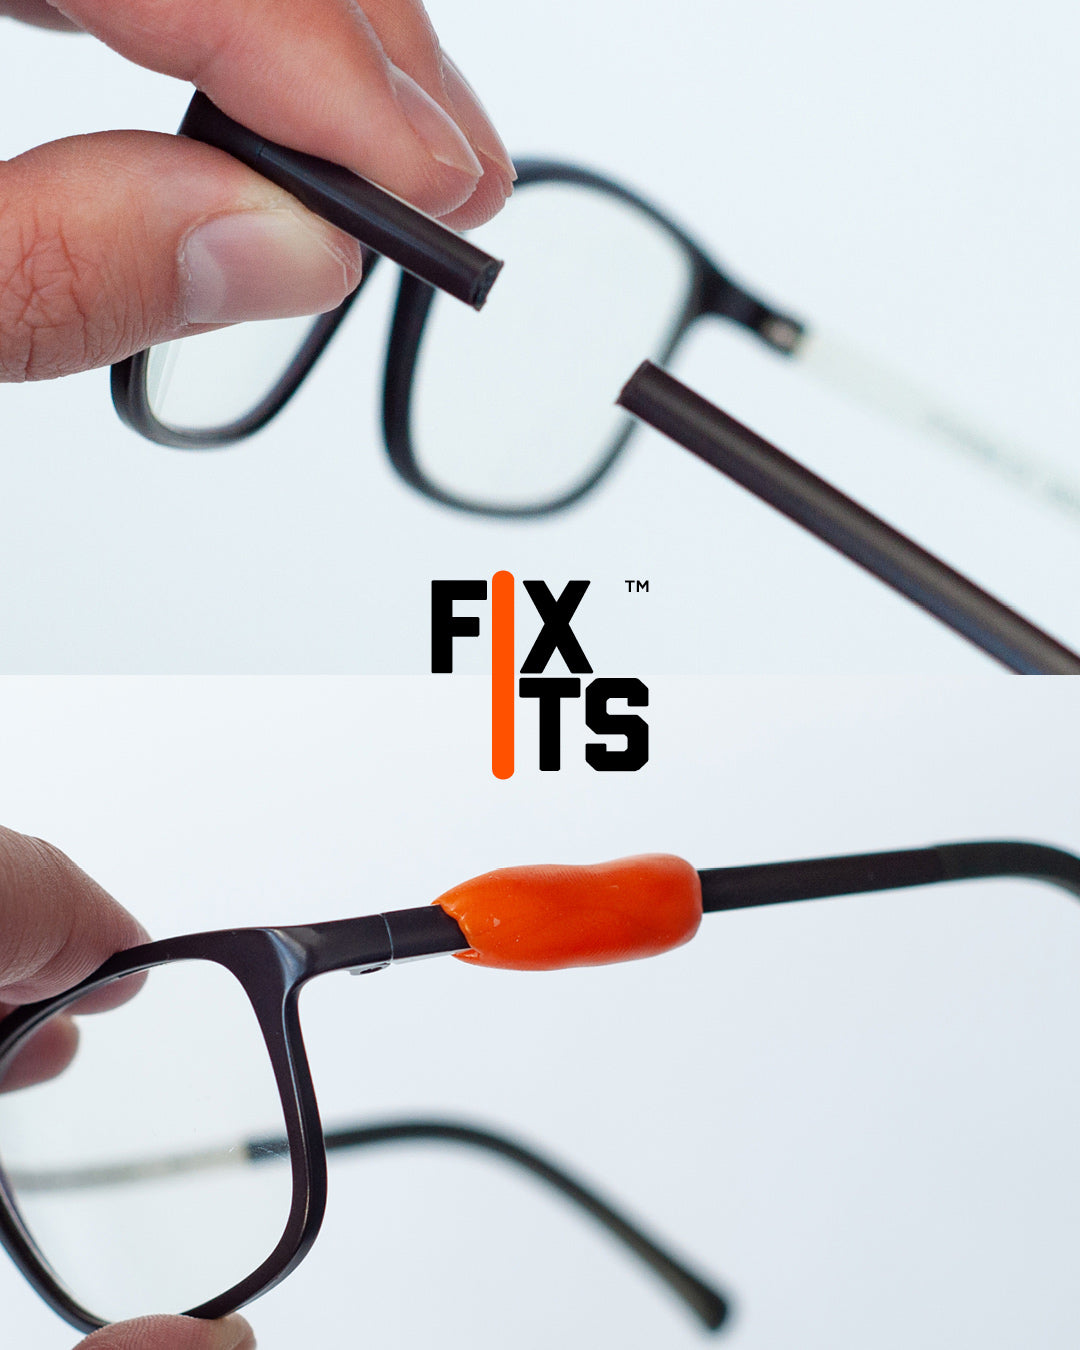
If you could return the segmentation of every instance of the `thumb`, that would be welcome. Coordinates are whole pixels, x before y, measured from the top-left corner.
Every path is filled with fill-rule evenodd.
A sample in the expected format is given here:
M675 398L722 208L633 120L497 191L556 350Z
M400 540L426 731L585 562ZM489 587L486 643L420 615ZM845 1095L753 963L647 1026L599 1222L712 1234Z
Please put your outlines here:
M114 362L149 345L233 322L322 312L339 304L360 279L359 244L303 208L293 198L219 151L183 138L140 132L112 132L52 142L0 165L0 381L46 379Z
M213 1322L182 1316L146 1316L145 1317L103 1327L78 1344L75 1350L255 1350L255 1339L250 1325L236 1314Z

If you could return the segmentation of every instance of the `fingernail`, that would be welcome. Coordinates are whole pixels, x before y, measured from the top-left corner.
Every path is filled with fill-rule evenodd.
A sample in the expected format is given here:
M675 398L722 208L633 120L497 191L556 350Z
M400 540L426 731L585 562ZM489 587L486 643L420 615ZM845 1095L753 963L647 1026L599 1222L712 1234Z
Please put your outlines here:
M451 59L443 54L444 80L449 98L456 112L467 127L475 149L489 158L504 171L511 183L516 180L517 174L507 150L484 107L471 86Z
M340 303L359 278L359 249L352 255L331 243L318 227L308 223L298 211L286 208L237 212L209 220L188 233L181 242L178 259L184 318L190 324L225 323L313 314L326 311Z
M466 174L473 179L479 179L483 171L481 164L465 136L452 118L413 79L396 67L390 66L390 79L403 112L413 130L437 162Z

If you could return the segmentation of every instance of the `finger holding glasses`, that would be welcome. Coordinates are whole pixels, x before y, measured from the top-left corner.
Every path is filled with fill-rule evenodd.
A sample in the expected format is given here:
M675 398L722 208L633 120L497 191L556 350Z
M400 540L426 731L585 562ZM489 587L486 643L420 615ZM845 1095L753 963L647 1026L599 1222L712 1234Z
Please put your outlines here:
M116 361L155 342L238 321L317 313L338 305L360 280L361 254L358 242L302 206L293 197L216 150L174 137L127 131L75 137L41 146L0 166L0 380L44 379ZM254 7L241 2L65 0L62 10L27 0L0 0L0 13L56 27L63 17L138 64L193 83L256 133L371 179L429 214L462 228L488 219L504 202L514 173L497 134L469 86L443 54L422 6L413 0L375 0L364 9L345 0L319 0L301 7L277 0Z

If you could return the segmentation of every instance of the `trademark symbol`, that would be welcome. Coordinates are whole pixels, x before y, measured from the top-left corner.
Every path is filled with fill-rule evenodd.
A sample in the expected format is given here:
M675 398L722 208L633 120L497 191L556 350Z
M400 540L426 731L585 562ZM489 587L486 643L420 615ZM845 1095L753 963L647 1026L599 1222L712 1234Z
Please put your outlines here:
M627 587L628 593L632 593L649 592L649 580L624 579L624 583Z

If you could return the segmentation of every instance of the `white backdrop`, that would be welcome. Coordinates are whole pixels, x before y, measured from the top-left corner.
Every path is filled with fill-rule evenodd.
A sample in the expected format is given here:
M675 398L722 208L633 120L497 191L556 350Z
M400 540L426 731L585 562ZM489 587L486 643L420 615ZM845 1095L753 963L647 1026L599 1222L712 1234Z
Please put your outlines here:
M514 7L512 17L474 0L432 4L447 46L482 92L514 151L578 158L641 186L693 228L735 272L803 315L864 342L899 367L1066 462L1076 458L1078 329L1076 8L1062 0L1034 0L1021 15L1003 0L916 0L901 11L844 0L767 0L755 5L564 3ZM582 508L548 524L506 525L457 517L421 500L393 478L380 449L375 416L387 296L384 277L290 413L245 449L193 458L144 444L115 421L101 371L46 387L1 389L0 667L12 671L420 672L426 668L424 609L432 575L487 575L499 565L526 576L650 577L655 605L641 645L674 671L980 671L987 662L932 622L665 441L644 438L608 488ZM897 433L711 325L682 353L678 373L1066 639L1080 643L1080 531L937 446ZM0 152L8 156L51 136L118 125L173 130L188 93L76 38L30 33L6 23Z
M302 1008L325 1117L411 1109L460 1113L515 1129L591 1176L733 1291L740 1311L726 1342L740 1350L1075 1347L1080 1331L1074 1288L1080 1170L1076 1028L1080 1020L1080 916L1069 896L1033 884L996 881L707 917L692 945L653 962L552 976L499 974L434 960L360 981L335 975L313 985ZM593 861L656 848L711 866L998 837L1032 838L1080 849L1077 697L1070 682L779 681L661 682L654 692L654 759L631 780L574 767L495 782L476 746L485 699L431 680L4 682L0 821L55 840L162 936L206 927L311 921L425 903L452 884L497 865L550 860ZM450 1153L401 1152L333 1165L327 1226L303 1270L249 1310L264 1350L311 1344L386 1347L696 1346L705 1343L677 1306L570 1212L496 1166ZM5 1344L59 1350L75 1337L0 1260Z

